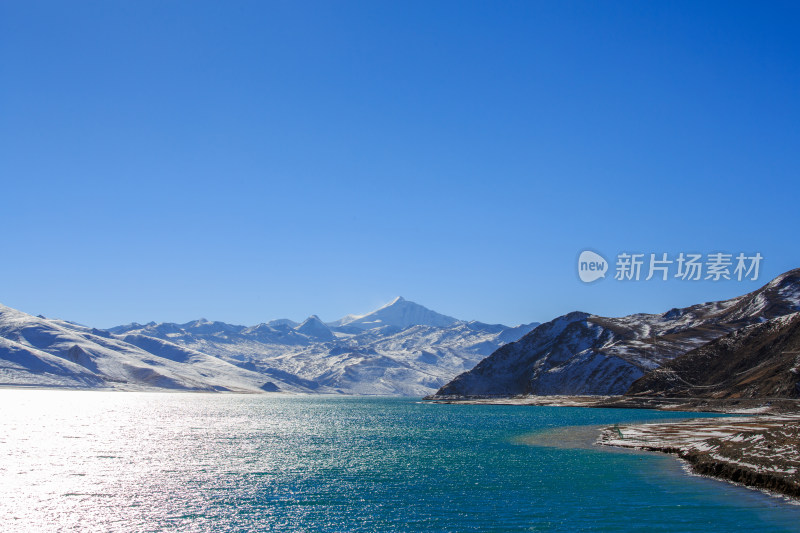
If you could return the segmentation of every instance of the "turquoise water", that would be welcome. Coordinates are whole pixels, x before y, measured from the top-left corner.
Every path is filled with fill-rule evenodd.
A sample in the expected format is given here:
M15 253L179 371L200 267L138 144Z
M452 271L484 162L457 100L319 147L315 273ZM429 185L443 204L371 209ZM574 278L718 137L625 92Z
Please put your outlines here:
M683 531L800 530L800 508L759 492L684 474L674 459L661 455L525 445L525 435L563 426L597 424L668 418L681 415L646 411L540 407L444 405L426 404L404 399L289 397L229 395L0 390L0 530L195 531Z

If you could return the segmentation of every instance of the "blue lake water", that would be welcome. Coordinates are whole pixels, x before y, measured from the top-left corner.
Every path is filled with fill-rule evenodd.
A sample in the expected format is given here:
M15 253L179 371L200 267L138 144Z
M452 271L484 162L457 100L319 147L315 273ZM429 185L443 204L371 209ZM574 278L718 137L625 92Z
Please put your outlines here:
M671 418L685 415L647 411L515 406L434 405L405 399L10 390L0 390L0 531L94 530L99 531L602 531L800 531L800 507L752 490L685 474L675 459L667 456L593 449L529 445L527 436L560 427Z

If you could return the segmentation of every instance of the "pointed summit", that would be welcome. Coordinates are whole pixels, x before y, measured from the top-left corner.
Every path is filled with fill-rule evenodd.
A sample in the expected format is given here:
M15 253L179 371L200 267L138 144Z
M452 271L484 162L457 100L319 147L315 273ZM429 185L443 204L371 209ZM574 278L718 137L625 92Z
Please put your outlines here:
M331 330L321 321L317 315L311 315L301 324L294 328L296 332L306 336L313 340L324 342L335 340L335 336Z
M406 300L402 296L398 296L390 302L370 313L363 315L348 315L333 323L334 326L348 326L366 330L387 326L392 326L402 330L415 325L422 325L438 327L448 327L459 321L455 318L438 313L416 303Z

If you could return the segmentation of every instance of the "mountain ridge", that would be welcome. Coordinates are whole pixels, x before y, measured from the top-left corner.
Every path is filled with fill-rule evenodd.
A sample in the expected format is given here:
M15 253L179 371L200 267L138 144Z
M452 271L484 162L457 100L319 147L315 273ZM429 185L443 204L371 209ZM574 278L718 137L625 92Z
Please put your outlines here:
M569 313L539 326L516 342L505 344L471 370L460 375L439 390L435 396L508 395L526 394L539 395L571 394L622 395L634 381L678 356L742 327L800 310L800 269L794 269L781 275L755 291L729 300L703 303L683 308L675 308L660 314L637 314L616 318L602 317L580 312Z
M349 315L359 323L330 327L313 314L301 323L282 318L253 326L234 325L202 318L184 323L133 323L100 330L53 319L37 318L39 326L58 336L57 330L67 328L72 344L65 347L46 346L50 353L33 346L21 331L13 326L12 316L34 318L10 308L0 311L0 337L8 337L0 346L0 384L38 384L44 386L98 387L131 390L160 389L309 392L404 395L423 396L433 392L453 376L472 366L501 344L518 338L536 325L505 326L461 321L435 312L402 298L396 298L377 310L363 315ZM119 361L114 362L113 348L99 349L97 338L114 345ZM202 365L216 367L215 371L198 375L197 370ZM121 370L126 359L135 360L135 369ZM13 339L22 336L23 344L15 344ZM27 360L27 367L13 361ZM92 369L85 367L100 362Z

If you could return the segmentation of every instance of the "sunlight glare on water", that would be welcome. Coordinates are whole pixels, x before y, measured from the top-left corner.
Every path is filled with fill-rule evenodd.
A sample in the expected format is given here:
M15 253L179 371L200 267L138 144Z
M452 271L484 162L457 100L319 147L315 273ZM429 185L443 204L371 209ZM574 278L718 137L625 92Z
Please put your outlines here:
M673 417L678 415L643 411L537 407L431 405L404 399L298 396L1 390L2 428L0 435L0 528L4 531L94 530L98 531L221 530L254 531L317 531L627 530L635 523L646 529L691 531L753 529L792 530L800 520L800 509L753 491L683 474L671 457L527 445L523 436L547 428Z

